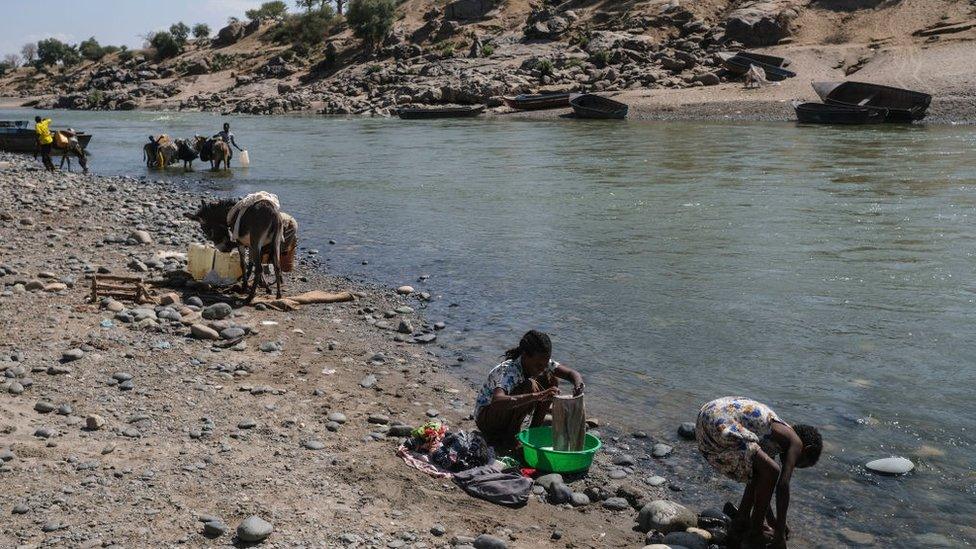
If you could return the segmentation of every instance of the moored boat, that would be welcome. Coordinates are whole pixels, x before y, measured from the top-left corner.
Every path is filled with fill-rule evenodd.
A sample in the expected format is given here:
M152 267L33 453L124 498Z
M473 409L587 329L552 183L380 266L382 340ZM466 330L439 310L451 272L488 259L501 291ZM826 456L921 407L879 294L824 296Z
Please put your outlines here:
M874 124L883 123L885 119L883 112L878 109L872 109L861 107L808 102L808 103L793 102L793 106L795 110L798 122L810 124L834 124L851 125Z
M780 81L790 78L795 77L796 73L780 65L776 65L764 62L759 59L757 54L751 57L739 54L728 56L722 56L723 65L729 72L740 75L743 75L749 71L750 66L755 65L763 69L766 74L767 81Z
M553 93L551 94L524 94L513 97L505 97L503 99L507 106L516 110L524 111L529 110L538 110L562 108L569 107L570 101L570 93Z
M478 116L484 112L485 108L482 104L478 106L450 107L433 107L403 108L399 109L398 114L401 119L429 119L452 118L465 118Z
M581 118L600 119L626 119L629 109L628 105L611 99L596 95L590 94L582 94L572 98L570 103L577 117Z
M855 81L844 81L842 82L817 82L811 83L814 89L824 102L830 104L855 106L878 110L884 113L886 122L910 122L923 119L931 102L932 96L922 92L882 85Z
M0 121L0 151L16 153L32 153L38 150L36 133L28 121ZM76 132L76 136L81 147L85 149L93 136L82 132ZM63 150L56 147L52 149L52 155L64 154Z

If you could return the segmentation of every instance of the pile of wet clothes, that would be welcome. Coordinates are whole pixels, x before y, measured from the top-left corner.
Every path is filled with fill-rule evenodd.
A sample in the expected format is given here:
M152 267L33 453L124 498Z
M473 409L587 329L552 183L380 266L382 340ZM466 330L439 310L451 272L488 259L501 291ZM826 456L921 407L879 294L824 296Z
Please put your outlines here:
M532 479L522 475L517 467L495 460L494 452L479 431L449 431L437 421L429 422L414 430L398 449L397 454L408 465L437 478L450 478L469 495L504 506L519 507L526 504L533 484Z

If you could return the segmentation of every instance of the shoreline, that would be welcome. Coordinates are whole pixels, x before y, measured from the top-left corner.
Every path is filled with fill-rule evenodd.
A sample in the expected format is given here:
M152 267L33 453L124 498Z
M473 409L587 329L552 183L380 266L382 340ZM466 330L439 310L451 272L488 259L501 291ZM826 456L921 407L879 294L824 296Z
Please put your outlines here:
M200 314L189 310L181 321L126 321L94 304L82 303L87 291L85 272L99 267L129 275L138 258L150 279L179 263L156 258L155 251L180 251L197 231L181 214L207 192L189 191L177 183L160 183L122 176L47 174L29 160L3 155L0 180L9 192L0 202L3 265L17 272L0 278L0 323L20 328L0 349L0 368L7 372L0 399L13 416L3 421L4 446L17 455L0 469L11 490L11 500L28 508L0 530L2 543L114 542L129 546L147 543L205 543L198 514L215 514L228 528L228 537L238 522L254 512L275 525L274 543L342 544L409 537L445 546L456 535L458 548L482 533L494 534L517 547L547 547L555 534L578 547L643 546L645 538L632 530L640 504L653 500L671 500L676 486L652 473L689 458L654 459L639 438L603 435L605 446L587 477L569 484L574 492L603 488L602 496L628 499L627 509L610 511L595 501L583 507L545 504L537 493L522 510L509 510L474 499L455 488L406 467L393 453L397 437L382 436L385 427L368 420L379 414L414 426L435 415L454 428L474 429L469 417L474 391L420 345L400 342L375 325L384 312L431 331L430 322L413 312L395 313L394 308L419 304L415 299L320 272L315 256L302 255L298 269L284 278L286 295L313 288L356 291L355 303L305 306L291 314L237 307L231 322L251 331L242 350L232 351L189 337L188 322ZM133 526L131 508L140 500L154 501L145 517L169 516L147 528ZM125 244L128 231L148 230L153 244ZM48 503L63 487L79 485L63 505ZM29 248L30 235L48 233L49 247ZM313 503L304 521L291 516L326 494L331 488L332 500ZM83 427L93 413L105 419L105 426L91 432ZM82 349L82 359L58 363L58 356L70 349ZM130 374L134 390L123 390L113 374ZM342 426L328 426L327 416L338 411L348 418ZM66 409L44 414L38 401ZM49 290L16 287L36 280ZM418 529L416 517L440 517ZM376 538L380 523L397 525ZM284 344L281 350L261 351L267 343ZM322 443L322 450L307 449L309 441ZM409 516L397 510L415 507Z

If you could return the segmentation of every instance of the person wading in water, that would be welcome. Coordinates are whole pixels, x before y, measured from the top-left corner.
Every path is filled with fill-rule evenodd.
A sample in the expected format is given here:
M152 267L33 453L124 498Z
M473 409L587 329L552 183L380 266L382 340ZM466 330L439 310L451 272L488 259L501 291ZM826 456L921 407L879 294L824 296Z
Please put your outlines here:
M478 428L488 441L501 453L509 452L515 449L517 435L522 428L525 418L531 414L531 427L541 426L552 405L553 400L559 393L558 380L563 379L573 384L575 395L583 394L584 386L582 376L576 371L562 365L551 359L551 343L549 335L532 329L523 336L518 346L505 352L506 360L492 369L477 398L474 414Z
M213 138L218 138L222 140L227 144L231 145L239 151L242 151L243 149L237 145L235 139L234 134L230 131L230 127L229 123L224 123L222 131L217 133ZM233 152L231 151L231 159L233 156Z
M37 141L42 158L42 162L48 171L54 171L55 167L51 158L51 153L53 145L53 137L50 130L51 118L42 119L40 116L35 116L35 129L37 137Z
M823 446L822 437L816 428L808 425L790 425L782 421L774 411L764 404L744 397L725 397L706 403L700 410L695 431L700 452L712 466L728 478L746 484L740 505L729 531L729 539L744 542L750 546L783 549L789 536L787 517L790 499L790 482L794 469L812 467L819 461ZM772 510L771 503L774 492L776 496L776 513ZM779 464L774 459L777 455L781 459Z

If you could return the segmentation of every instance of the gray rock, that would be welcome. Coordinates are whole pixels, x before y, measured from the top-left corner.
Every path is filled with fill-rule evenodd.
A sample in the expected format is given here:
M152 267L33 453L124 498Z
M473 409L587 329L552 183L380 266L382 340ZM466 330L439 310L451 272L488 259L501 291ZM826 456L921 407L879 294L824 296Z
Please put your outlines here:
M549 474L543 475L535 479L535 483L541 486L548 491L550 490L552 485L557 483L564 484L563 478L560 474L556 473Z
M677 432L679 436L683 439L688 440L695 440L696 437L695 424L690 422L686 422L681 424L678 428Z
M16 456L14 452L8 448L3 448L5 449L0 449L0 462L5 462L13 460Z
M665 500L655 500L644 505L638 515L638 530L645 532L656 530L665 534L676 531L683 531L690 527L695 527L697 523L697 515L687 508L677 503Z
M364 388L372 388L377 382L377 377L373 374L369 374L360 381L360 386Z
M409 321L404 319L400 321L396 331L403 334L411 334L415 331L412 325Z
M219 520L210 520L203 523L204 534L210 537L219 537L226 533L227 527L224 523Z
M220 331L219 335L221 339L230 340L239 338L245 335L245 330L239 327L233 326L224 329Z
M129 235L129 239L133 240L138 243L143 244L149 244L153 242L151 235L147 231L141 230L136 230Z
M61 358L62 362L69 362L73 361L78 360L84 357L85 353L82 349L75 348L64 351Z
M650 486L655 487L660 486L666 483L668 481L664 478L659 476L654 476L647 478L645 482Z
M240 429L249 429L253 428L257 426L256 420L249 418L247 418L240 421L236 426Z
M252 515L239 524L237 528L237 535L240 540L246 542L259 542L267 538L273 532L273 525L257 516Z
M368 416L368 423L372 424L376 424L383 425L387 424L391 421L389 417L381 414L372 414Z
M440 537L446 534L446 529L442 525L436 524L430 528L430 533L436 537Z
M264 342L260 344L259 349L263 352L269 353L281 351L282 347L280 343L276 342Z
M18 503L13 507L12 512L14 514L24 514L29 513L30 509L27 505L22 503Z
M708 549L709 543L703 537L691 532L671 532L666 535L663 540L664 544L674 547L684 547L687 549Z
M477 549L507 549L507 545L503 540L487 534L480 534L474 541L473 546Z
M46 401L39 401L34 405L34 410L40 413L47 413L51 412L55 410L54 404Z
M888 458L878 459L867 463L866 467L870 470L877 473L889 475L899 475L908 473L914 469L914 464L908 459L901 457L890 457Z
M630 505L627 500L621 497L612 497L605 500L602 504L604 508L614 511L620 511L625 510L630 508Z
M323 442L316 440L307 440L303 445L306 449L313 450L321 450L325 448L325 444Z
M327 417L328 421L334 422L339 424L343 424L347 422L347 418L344 413L338 412L332 412Z
M219 302L206 307L202 310L201 315L203 318L211 320L218 320L223 319L229 316L233 313L233 309L228 303Z
M585 506L591 503L589 498L586 494L582 493L574 492L570 503L575 507Z
M739 4L728 15L725 22L725 31L724 40L729 41L736 41L746 46L760 46L773 45L790 35L792 21L799 15L797 10L799 3L794 0L748 0Z
M652 455L657 458L662 458L670 455L674 448L664 443L657 443L652 448Z
M616 465L624 467L629 466L633 466L636 462L632 455L624 454L619 454L613 458L612 463Z
M573 493L571 489L565 484L561 482L557 482L552 484L548 490L548 502L555 505L572 502Z

